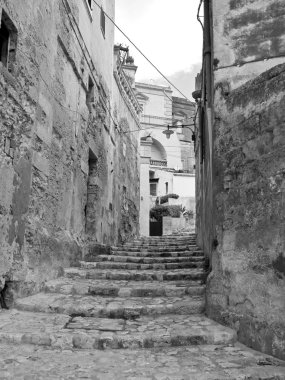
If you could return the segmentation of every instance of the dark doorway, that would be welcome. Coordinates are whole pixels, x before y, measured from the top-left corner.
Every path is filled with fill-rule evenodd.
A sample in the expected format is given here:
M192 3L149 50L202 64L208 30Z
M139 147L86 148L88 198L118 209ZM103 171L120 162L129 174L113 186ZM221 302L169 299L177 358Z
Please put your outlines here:
M150 219L150 236L162 236L163 228L163 222L161 217L159 220L154 219Z
M99 195L99 188L97 183L98 173L98 162L97 158L93 152L89 149L89 160L88 162L89 166L89 170L87 186L87 200L85 208L85 221L86 219L85 227L86 233L96 235L97 228L98 208L97 210Z

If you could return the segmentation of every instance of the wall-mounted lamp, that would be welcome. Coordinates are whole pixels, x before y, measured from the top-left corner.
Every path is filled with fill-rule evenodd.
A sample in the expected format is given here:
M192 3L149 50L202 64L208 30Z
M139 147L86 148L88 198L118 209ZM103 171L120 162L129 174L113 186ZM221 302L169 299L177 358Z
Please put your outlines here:
M167 139L171 138L170 137L174 132L171 130L170 129L171 126L168 125L167 128L167 130L165 130L161 133L165 134Z
M188 127L193 126L195 126L195 124L191 124L187 125L183 124L179 126L175 126L167 125L167 129L162 132L162 133L166 135L166 136L168 140L173 133L175 133L169 128L187 128L191 130L192 134L192 140L194 143L196 139L194 130Z

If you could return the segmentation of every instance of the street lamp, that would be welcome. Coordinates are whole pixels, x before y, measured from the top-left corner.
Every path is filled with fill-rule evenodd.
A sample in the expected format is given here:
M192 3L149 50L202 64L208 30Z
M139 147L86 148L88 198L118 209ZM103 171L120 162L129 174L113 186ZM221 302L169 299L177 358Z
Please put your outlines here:
M161 133L165 134L167 139L170 139L170 137L174 132L171 130L170 129L171 126L168 125L167 128L167 130L165 130Z
M175 126L171 125L167 125L167 129L161 132L164 134L165 134L167 139L169 139L172 134L175 133L169 128L187 128L191 130L192 134L192 140L194 143L196 139L194 130L188 127L193 126L195 126L195 124L181 124L183 125Z

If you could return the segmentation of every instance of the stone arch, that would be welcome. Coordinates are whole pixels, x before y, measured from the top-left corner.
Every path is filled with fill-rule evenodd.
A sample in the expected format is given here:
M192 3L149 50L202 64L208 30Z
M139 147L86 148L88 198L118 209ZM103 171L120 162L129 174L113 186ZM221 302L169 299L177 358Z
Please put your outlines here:
M167 160L167 154L165 149L161 143L157 140L153 138L152 137L151 155L151 159L153 160L157 160L162 161Z

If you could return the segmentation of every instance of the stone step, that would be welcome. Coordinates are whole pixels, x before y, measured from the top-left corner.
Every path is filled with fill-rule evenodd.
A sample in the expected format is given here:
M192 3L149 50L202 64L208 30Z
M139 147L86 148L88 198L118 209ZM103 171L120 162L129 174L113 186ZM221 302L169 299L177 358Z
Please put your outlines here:
M143 270L145 271L133 270L128 271L126 270L118 270L90 269L90 270L79 268L65 268L64 273L65 277L74 278L97 279L115 280L138 281L189 281L197 281L197 284L203 284L206 279L206 275L205 271L196 269L190 269L166 270Z
M150 269L159 270L185 269L188 268L204 268L204 262L191 262L169 263L163 263L141 264L135 263L113 262L106 261L104 262L92 262L80 261L80 267L86 269L111 269L134 270L152 270Z
M191 250L175 251L177 252L171 251L152 252L150 251L135 251L117 250L113 250L111 254L114 255L124 256L145 257L172 257L193 256L202 256L203 252L200 250Z
M139 237L138 239L134 239L134 240L141 241L161 241L165 240L166 241L171 240L175 240L179 241L187 239L194 239L194 240L198 237L194 234L190 234L188 235L171 235L157 236Z
M39 313L22 312L14 310L1 313L0 318L0 343L25 344L50 347L63 350L86 349L92 350L121 349L134 349L179 346L218 345L222 347L236 342L236 333L232 330L212 321L201 315L193 315L187 316L173 315L154 317L144 317L134 320L95 318L71 317L60 314L54 315Z
M72 316L107 318L111 318L134 319L144 315L152 316L168 314L176 314L183 315L198 314L203 312L205 306L204 297L183 296L177 297L158 297L154 298L146 297L131 297L127 298L115 297L88 296L64 294L43 293L38 294L21 299L15 300L15 308L23 311L38 312L66 314Z
M123 251L130 252L134 251L153 252L177 252L191 250L199 250L199 247L195 246L182 245L172 246L164 245L166 246L147 246L143 247L137 246L139 247L131 246L123 246L113 247L112 246L111 251Z
M189 281L166 282L146 281L142 282L136 281L119 281L99 280L77 279L76 280L63 277L47 282L44 291L52 293L83 295L89 295L113 297L178 297L187 295L194 296L202 296L205 291L205 285L198 285L194 280L193 282Z
M151 246L168 245L172 246L173 245L177 246L182 245L196 245L196 241L194 240L185 240L180 242L176 241L159 241L155 242L155 241L146 242L142 241L142 242L139 241L127 242L122 245L126 246L142 246L149 245Z
M188 255L177 257L160 257L162 256L156 257L152 257L130 256L108 255L99 255L92 258L87 258L92 262L106 262L104 261L113 262L127 263L148 264L173 263L190 262L204 262L206 257L202 256L192 256Z
M126 241L126 243L139 242L144 242L148 243L149 242L153 242L155 243L164 241L168 242L172 242L172 241L176 242L191 241L195 241L197 240L196 237L191 237L187 236L181 237L176 237L172 236L170 237L152 237L135 239L131 241Z
M176 241L158 241L140 242L135 242L137 241L131 242L126 242L123 244L121 245L130 246L170 246L189 245L197 245L197 242L193 240L193 241L190 240L178 242Z

